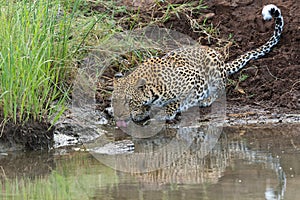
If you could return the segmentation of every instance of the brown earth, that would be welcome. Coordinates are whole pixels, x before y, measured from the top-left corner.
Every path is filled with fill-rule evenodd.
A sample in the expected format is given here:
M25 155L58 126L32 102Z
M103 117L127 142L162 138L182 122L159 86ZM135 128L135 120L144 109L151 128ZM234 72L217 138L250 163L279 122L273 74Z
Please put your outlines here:
M46 122L38 122L34 120L30 120L24 124L18 123L14 123L11 119L4 123L3 118L0 111L0 120L1 124L0 137L0 151L23 150L47 150L53 147L54 142L53 137L54 127L51 127L50 123Z
M300 4L298 0L275 1L243 0L232 0L228 1L222 0L205 1L209 9L203 9L203 13L189 13L187 10L177 14L171 14L169 18L159 25L189 35L195 40L199 40L201 44L215 46L213 39L211 43L207 41L207 36L200 32L195 32L191 26L191 19L197 21L201 24L206 17L208 17L206 24L211 24L218 29L218 37L226 39L232 34L234 43L229 50L230 60L247 51L255 48L263 44L268 40L272 33L274 24L270 22L263 22L261 14L262 6L271 3L275 4L281 9L285 24L281 40L277 46L267 55L263 58L249 63L245 68L229 78L233 80L228 85L227 98L228 106L235 109L229 109L228 112L239 112L236 108L239 106L254 106L266 110L282 113L300 113L300 14ZM25 125L15 125L12 123L7 123L1 133L0 142L10 145L20 144L25 146L29 149L42 149L49 147L53 142L53 129L48 130L50 124L31 121ZM123 0L121 4L130 5L135 11L139 6L140 20L146 24L154 17L160 18L166 10L155 9L155 5L153 0L139 1L133 1ZM193 1L175 0L169 0L173 3L184 3ZM91 8L100 11L104 9L100 6L94 6ZM129 28L131 24L127 22L123 24L123 28ZM241 75L247 75L245 80L240 80ZM121 18L126 14L118 16ZM4 118L0 116L0 121Z
M255 61L248 63L245 68L230 77L227 86L227 112L229 119L232 116L243 116L246 113L255 113L250 117L257 118L261 117L270 118L284 114L294 114L298 120L300 112L300 64L299 60L300 56L300 15L299 11L300 7L300 3L296 0L280 1L260 1L256 0L230 1L217 0L205 1L204 2L208 9L201 9L200 12L191 11L191 8L183 9L176 13L171 13L166 20L161 20L165 14L168 6L160 4L153 0L141 1L134 1L123 0L122 3L132 8L133 12L138 12L140 15L138 23L134 26L133 20L124 21L120 24L125 29L138 28L149 25L151 21L156 21L158 26L172 29L189 36L201 44L219 48L224 46L230 40L233 44L229 47L228 56L229 61L246 52L254 49L265 43L272 36L274 28L274 22L265 22L262 18L261 12L264 5L272 3L278 6L281 10L284 20L285 25L280 42L266 56ZM105 71L103 77L108 78L101 81L106 83L110 91L112 87L111 79L118 70L115 66ZM201 25L205 22L206 26L212 24L215 31L209 34L205 33L200 29L195 29L192 22L196 22ZM110 99L99 93L97 96L100 110L104 110L104 108L110 106ZM191 4L196 7L200 1L171 0L169 2L174 4ZM125 58L132 64L132 54ZM117 17L124 19L125 14L119 14ZM232 39L228 39L230 35ZM236 117L231 120L236 120Z
M300 19L300 2L297 0L290 0L282 1L276 0L272 1L260 0L233 0L229 1L219 0L203 1L209 8L204 10L202 14L179 13L180 20L175 14L171 15L170 19L164 22L163 26L180 32L188 35L197 40L200 40L201 44L214 46L213 42L209 44L201 32L192 31L190 20L202 21L207 17L206 25L212 23L214 27L219 30L219 37L226 40L231 34L234 43L229 50L229 60L233 60L238 56L263 44L270 38L273 32L274 26L274 22L264 22L262 18L261 11L264 5L271 3L277 5L281 10L285 24L281 39L278 45L268 54L264 57L256 61L252 61L242 70L229 78L233 80L228 83L227 100L230 105L238 106L247 105L261 106L262 109L277 110L277 112L294 113L300 113ZM124 3L140 9L148 8L150 9L142 11L139 13L149 13L153 12L154 5L152 0L132 3L132 1L123 0ZM173 3L187 3L194 1L174 0L169 1ZM241 76L248 77L246 80L240 80ZM155 15L160 16L162 11L158 11ZM143 17L140 19L147 19L147 17Z
M285 24L280 43L267 55L263 58L250 63L246 68L231 78L237 79L242 74L246 74L250 77L238 85L245 91L245 94L239 94L231 87L227 94L227 99L231 102L240 102L243 104L253 104L260 105L266 108L278 108L290 109L292 112L300 109L300 33L300 3L296 0L289 1L272 1L272 3L277 5L281 9ZM234 39L238 45L233 46L230 50L231 57L234 58L239 55L260 45L267 41L273 29L273 24L269 23L263 22L261 15L261 8L266 4L270 3L270 1L258 1L252 0L236 1L237 3L224 3L225 1L216 0L210 1L210 11L216 14L212 20L213 24L219 23L219 29L222 37L226 37L230 32L234 34Z

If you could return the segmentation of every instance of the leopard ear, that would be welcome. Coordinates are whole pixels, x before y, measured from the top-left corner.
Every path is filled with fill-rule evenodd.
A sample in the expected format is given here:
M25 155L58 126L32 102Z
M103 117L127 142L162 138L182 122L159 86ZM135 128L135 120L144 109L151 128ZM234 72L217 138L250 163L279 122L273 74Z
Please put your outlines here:
M124 75L120 72L118 73L116 73L113 78L113 86L116 86L119 81L118 79L122 78L123 76Z
M144 78L140 78L136 81L135 88L138 89L143 89L146 84L146 80Z
M115 87L117 85L118 81L116 78L113 78L113 86Z

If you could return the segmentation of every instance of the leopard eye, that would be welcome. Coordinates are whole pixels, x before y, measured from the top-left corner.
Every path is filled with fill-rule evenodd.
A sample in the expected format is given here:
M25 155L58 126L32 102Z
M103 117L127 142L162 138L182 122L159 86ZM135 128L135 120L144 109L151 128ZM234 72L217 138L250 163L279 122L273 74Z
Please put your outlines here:
M116 79L121 78L124 76L121 72L117 72L119 73L114 74L114 76Z
M134 107L138 104L135 100L131 99L128 101L128 105L131 107Z

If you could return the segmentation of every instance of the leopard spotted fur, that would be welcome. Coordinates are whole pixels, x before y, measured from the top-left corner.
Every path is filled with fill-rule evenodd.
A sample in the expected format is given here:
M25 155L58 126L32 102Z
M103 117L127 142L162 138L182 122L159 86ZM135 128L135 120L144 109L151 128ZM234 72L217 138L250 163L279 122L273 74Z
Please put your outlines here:
M148 59L135 69L132 73L125 77L114 79L113 103L114 115L117 120L132 120L136 122L146 119L150 115L152 106L160 107L165 109L165 115L164 119L169 120L173 119L177 113L184 111L191 107L196 106L206 107L211 105L216 99L225 86L228 75L235 73L245 66L250 60L260 58L270 51L278 42L283 29L283 19L280 9L271 4L264 7L262 11L264 20L271 20L273 16L275 20L275 29L273 35L265 44L254 50L247 52L231 62L226 62L223 56L216 50L212 48L204 46L182 48L174 50L170 52L161 58L155 57Z

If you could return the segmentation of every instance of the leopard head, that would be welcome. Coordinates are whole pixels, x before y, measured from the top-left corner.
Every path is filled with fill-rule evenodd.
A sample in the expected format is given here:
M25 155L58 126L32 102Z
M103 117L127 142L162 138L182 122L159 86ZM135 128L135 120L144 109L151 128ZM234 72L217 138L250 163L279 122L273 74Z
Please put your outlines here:
M150 108L147 104L147 97L145 94L146 79L140 78L137 80L130 79L130 80L126 77L122 78L114 79L114 90L112 96L112 104L114 111L114 116L117 123L121 121L124 126L124 122L128 122L129 120L133 120L134 122L138 122L144 120L149 116Z

